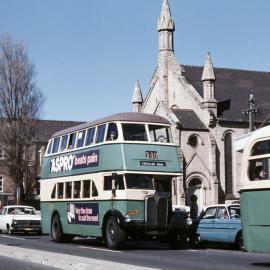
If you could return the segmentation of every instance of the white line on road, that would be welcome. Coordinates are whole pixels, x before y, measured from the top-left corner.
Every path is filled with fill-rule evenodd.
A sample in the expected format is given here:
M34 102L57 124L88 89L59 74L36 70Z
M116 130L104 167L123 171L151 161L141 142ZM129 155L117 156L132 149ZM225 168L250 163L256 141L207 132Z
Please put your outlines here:
M5 238L9 238L19 240L27 240L24 238L17 237L5 235L0 235L1 237Z
M113 250L100 248L91 247L83 246L78 246L78 247L86 249L90 249L104 251L109 252L122 253L122 251Z

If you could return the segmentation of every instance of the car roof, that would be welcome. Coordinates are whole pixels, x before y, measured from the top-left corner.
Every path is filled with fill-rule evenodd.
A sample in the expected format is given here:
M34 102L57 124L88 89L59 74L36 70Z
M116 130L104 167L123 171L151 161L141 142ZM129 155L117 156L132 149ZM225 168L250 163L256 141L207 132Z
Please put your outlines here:
M9 205L4 207L9 208L17 208L15 207L20 208L33 208L35 207L24 205Z

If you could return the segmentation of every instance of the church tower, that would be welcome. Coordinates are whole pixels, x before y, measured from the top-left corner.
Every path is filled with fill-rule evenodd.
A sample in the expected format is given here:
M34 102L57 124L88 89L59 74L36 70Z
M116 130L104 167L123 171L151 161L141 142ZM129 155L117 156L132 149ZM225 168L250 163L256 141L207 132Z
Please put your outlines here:
M208 120L209 126L212 127L215 125L215 121L217 117L217 101L215 98L215 83L216 79L215 76L211 57L210 52L207 52L206 58L201 80L202 80L203 86L203 98L202 107L204 111L205 116Z
M168 0L164 0L163 3L161 13L158 20L158 25L157 29L159 33L159 52L158 61L160 85L160 101L166 104L169 104L168 81L168 65L169 59L173 54L174 50L173 33L175 29L173 18L172 19L169 5Z

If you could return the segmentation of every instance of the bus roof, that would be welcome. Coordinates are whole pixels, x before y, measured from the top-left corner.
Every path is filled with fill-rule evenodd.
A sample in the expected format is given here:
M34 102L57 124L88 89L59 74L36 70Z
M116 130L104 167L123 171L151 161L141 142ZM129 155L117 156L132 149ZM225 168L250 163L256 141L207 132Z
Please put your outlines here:
M142 113L129 112L127 113L120 113L111 115L100 119L82 124L66 129L57 132L51 137L56 137L79 130L85 129L93 126L101 124L106 122L117 121L138 122L148 122L153 123L170 124L170 123L167 119L157 115Z

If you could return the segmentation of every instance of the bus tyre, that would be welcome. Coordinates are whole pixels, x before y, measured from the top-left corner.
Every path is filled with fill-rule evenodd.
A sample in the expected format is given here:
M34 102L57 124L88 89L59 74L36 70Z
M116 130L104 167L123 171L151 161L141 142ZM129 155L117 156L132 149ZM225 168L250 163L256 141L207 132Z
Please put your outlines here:
M237 235L236 240L236 247L238 250L245 251L243 239L242 234L242 232L241 232Z
M106 225L105 234L105 239L107 247L111 249L116 250L122 247L126 239L126 234L125 230L122 229L117 222L116 218L114 216L110 216L107 221Z
M62 230L62 225L60 219L58 215L54 215L52 220L51 227L51 236L54 242L59 243L64 241L64 236Z

